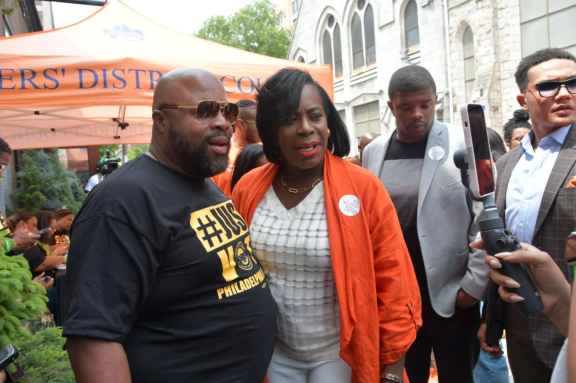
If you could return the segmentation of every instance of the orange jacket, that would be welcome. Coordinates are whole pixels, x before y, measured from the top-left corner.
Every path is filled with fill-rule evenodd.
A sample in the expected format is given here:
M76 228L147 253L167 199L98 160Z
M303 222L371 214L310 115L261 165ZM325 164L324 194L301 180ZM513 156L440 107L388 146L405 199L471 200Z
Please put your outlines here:
M381 364L390 364L399 360L407 351L415 339L417 331L422 324L420 294L412 263L404 241L394 205L380 180L367 170L348 163L328 152L325 159L324 174L324 186L331 257L340 306L340 324L341 356L353 369L356 381L364 383L380 383ZM278 170L278 165L269 164L252 171L243 177L236 186L233 193L234 204L249 225L254 211L275 178Z

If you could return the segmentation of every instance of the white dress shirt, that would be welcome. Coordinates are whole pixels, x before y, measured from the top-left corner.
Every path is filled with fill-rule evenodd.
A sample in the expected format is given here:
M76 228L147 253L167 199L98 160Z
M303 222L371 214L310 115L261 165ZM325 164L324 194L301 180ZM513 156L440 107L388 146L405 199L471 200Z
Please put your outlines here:
M558 129L541 140L536 151L532 148L532 140L535 139L533 129L524 137L520 144L523 152L522 156L513 170L508 186L506 196L506 208L505 212L506 226L521 242L531 244L534 234L539 210L547 183L561 148L570 129L570 125Z

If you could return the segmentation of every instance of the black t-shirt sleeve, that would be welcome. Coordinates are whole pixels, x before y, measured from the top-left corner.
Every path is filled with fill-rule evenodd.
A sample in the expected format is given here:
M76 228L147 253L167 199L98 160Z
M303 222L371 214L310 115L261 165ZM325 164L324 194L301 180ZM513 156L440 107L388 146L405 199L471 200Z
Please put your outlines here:
M161 260L161 252L157 249L142 235L124 223L104 215L99 215L84 220L75 225L69 253L67 272L66 297L69 304L63 334L65 336L75 335L99 338L121 343L130 331L144 305L155 278L156 272Z
M29 262L30 271L34 273L34 270L38 268L42 264L46 258L46 254L37 246L34 246L29 249L25 250L23 253L24 258Z

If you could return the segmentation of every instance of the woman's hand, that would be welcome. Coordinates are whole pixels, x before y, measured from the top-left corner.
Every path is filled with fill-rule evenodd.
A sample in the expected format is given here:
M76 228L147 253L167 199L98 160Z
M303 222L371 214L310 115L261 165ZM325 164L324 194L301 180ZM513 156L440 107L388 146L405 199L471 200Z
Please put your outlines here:
M40 236L29 232L25 227L19 227L15 229L12 238L17 245L11 250L25 250L35 245Z
M554 260L546 253L529 244L521 243L522 249L509 253L501 253L494 256L486 254L485 261L491 268L489 272L490 278L500 286L498 292L502 299L507 302L516 303L525 299L507 289L520 287L519 283L499 272L502 266L501 262L505 261L514 264L523 263L539 293L543 306L543 312L548 315L562 333L566 335L568 330L570 299L570 285ZM470 245L476 248L484 248L481 240Z
M0 383L4 383L6 379L6 374L4 370L1 370L0 373Z
M38 277L33 278L33 281L38 283L42 285L46 290L47 291L51 289L54 283L54 279L50 277L46 282L41 281L45 278L44 277L45 273L44 272L37 276Z
M52 251L53 255L57 255L60 256L66 254L68 251L64 244L57 244Z

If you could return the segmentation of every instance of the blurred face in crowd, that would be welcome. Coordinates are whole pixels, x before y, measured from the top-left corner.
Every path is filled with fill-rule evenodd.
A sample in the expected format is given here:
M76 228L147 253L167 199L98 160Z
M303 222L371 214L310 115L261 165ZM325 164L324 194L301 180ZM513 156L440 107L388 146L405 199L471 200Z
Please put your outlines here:
M27 229L29 232L34 233L38 231L37 227L38 223L37 218L33 216L32 217L27 220L29 221L20 221L19 225Z
M74 215L73 214L69 214L65 216L57 220L58 221L54 224L56 225L58 230L63 231L69 231L71 228L74 219Z
M542 63L529 69L528 74L528 82L527 87L528 91L518 96L517 99L521 106L529 113L534 130L537 136L541 139L561 127L572 124L576 119L576 112L575 108L576 100L576 94L570 94L565 86L561 86L557 95L552 97L545 97L541 96L538 89L538 85L547 81L561 81L576 78L576 62L565 59L554 59Z
M52 229L48 232L48 237L52 237L56 231L57 229L57 224L56 219L52 219L50 225Z
M260 142L260 137L257 129L256 122L256 112L257 110L254 106L249 108L242 108L238 119L236 123L236 128L240 127L244 132L245 140L250 144L255 144Z
M6 169L10 162L11 156L11 155L3 151L0 157L0 177L3 175L3 171Z
M387 103L396 119L397 131L397 139L402 142L409 143L414 143L425 139L433 125L435 117L435 109L437 97L431 87L414 91L397 91L392 100Z
M277 139L278 145L287 166L290 166L301 169L312 169L322 164L327 149L329 133L326 114L323 106L322 99L318 90L314 85L306 84L303 88L299 108L289 121L278 128Z
M371 139L365 136L362 136L359 140L358 148L360 160L362 160L362 154L364 149L369 143L373 141L373 139Z
M511 150L520 145L520 143L525 135L529 132L530 129L525 127L520 127L513 130L510 140L506 140L506 143L510 150Z

